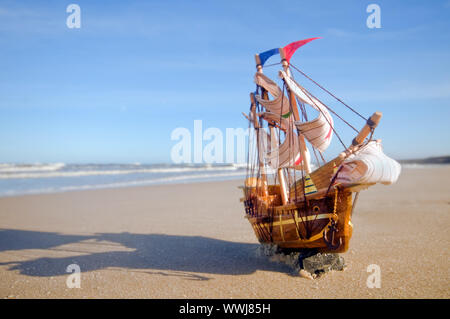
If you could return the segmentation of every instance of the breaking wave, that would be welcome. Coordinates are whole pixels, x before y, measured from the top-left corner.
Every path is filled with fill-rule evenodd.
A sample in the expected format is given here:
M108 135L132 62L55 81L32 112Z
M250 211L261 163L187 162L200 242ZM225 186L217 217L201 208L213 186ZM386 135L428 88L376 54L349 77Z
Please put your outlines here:
M44 172L25 172L12 172L8 174L2 174L2 171L0 171L0 179L8 179L31 178L41 178L64 177L98 176L99 175L117 175L134 174L157 173L182 173L200 171L235 171L239 168L233 167L223 167L219 168L209 167L202 168L165 168L145 169L123 170L97 170L75 171L66 171Z
M59 170L65 166L65 164L63 163L41 164L37 163L38 164L16 164L0 163L0 176L2 172L3 173L8 173L31 172L44 172L55 171Z
M208 181L244 177L246 164L206 164L202 165L194 164L179 165L175 164L142 164L138 163L130 164L67 164L63 163L41 164L14 164L2 163L0 167L0 196L11 196L25 194L43 193L89 189L123 187L181 182L186 183L198 181Z

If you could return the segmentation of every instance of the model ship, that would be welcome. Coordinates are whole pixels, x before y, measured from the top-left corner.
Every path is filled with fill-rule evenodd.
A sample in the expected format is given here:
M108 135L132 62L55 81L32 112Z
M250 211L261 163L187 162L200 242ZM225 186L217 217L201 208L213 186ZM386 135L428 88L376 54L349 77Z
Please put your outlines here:
M250 131L254 133L254 139L249 138L247 174L243 188L244 196L245 213L260 243L274 244L285 250L300 250L314 248L321 252L345 252L348 248L353 229L352 214L360 191L378 183L391 184L397 180L401 170L400 164L383 153L381 141L373 139L374 131L380 121L382 115L379 111L367 118L357 112L292 64L290 60L295 51L300 47L316 38L312 38L292 43L282 48L269 50L255 56L257 70L255 75L256 91L250 94L250 112L244 116L249 120ZM363 120L363 128L359 130L298 83L293 76L294 70L319 87ZM282 62L273 64L280 66L279 75L280 86L262 72L267 59L279 53ZM335 120L339 120L355 132L353 141L347 147L335 127ZM341 145L343 151L330 157L325 152L332 142L334 136ZM325 161L326 157L333 159Z

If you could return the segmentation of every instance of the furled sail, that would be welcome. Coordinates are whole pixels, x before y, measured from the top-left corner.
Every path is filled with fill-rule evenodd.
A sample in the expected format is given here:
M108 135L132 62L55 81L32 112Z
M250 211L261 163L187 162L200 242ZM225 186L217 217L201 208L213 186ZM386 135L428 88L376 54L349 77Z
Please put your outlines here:
M347 184L365 184L380 183L388 185L396 182L400 174L401 170L400 164L383 153L381 142L381 140L374 140L365 145L354 154L352 154L347 158L344 161L336 179L336 183Z
M278 114L277 114L270 112L262 112L257 114L263 119L269 122L269 123L274 122L279 125L280 128L284 131L286 131L289 121Z
M273 100L267 100L258 95L255 96L258 102L262 105L269 111L280 116L289 117L290 113L290 106L289 99L285 96L283 94L281 90L275 82L270 79L262 73L256 73L254 79L255 83L269 92L273 96Z
M313 120L304 122L299 121L295 122L296 126L299 130L312 145L321 152L325 151L328 147L330 145L333 133L333 119L328 111L327 107L309 94L307 92L304 88L297 83L283 71L279 71L289 88L297 97L301 102L309 105L318 111L319 111L319 116Z

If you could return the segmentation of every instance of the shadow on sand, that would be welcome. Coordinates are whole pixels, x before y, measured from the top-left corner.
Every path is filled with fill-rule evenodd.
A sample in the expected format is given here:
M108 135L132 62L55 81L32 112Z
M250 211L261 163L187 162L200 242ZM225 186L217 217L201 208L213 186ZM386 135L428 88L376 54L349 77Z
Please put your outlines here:
M251 274L258 270L262 270L289 273L291 269L286 265L270 262L267 257L258 257L257 250L260 244L253 244L233 242L197 236L181 236L157 234L108 233L91 236L66 235L55 233L15 230L0 230L0 252L33 249L68 252L77 256L63 257L45 257L22 261L13 261L0 264L9 266L8 270L18 270L22 274L30 276L49 276L68 275L65 268L71 264L78 264L83 272L91 271L114 267L136 270L153 274L187 277L192 280L208 280L208 277L191 273L230 275L244 275ZM84 250L76 251L79 244L86 248L92 247L95 253ZM108 246L110 251L101 251L102 245ZM180 272L170 274L163 271ZM70 248L61 247L68 244ZM115 245L120 249L114 249Z

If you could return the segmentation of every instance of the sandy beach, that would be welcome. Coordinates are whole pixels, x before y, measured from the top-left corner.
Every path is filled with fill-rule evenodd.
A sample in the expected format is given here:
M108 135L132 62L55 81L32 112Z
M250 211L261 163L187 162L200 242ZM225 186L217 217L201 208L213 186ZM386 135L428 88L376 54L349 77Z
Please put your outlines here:
M353 216L354 232L349 251L343 255L347 265L346 271L329 273L315 280L305 279L293 273L290 267L258 254L259 245L244 215L241 190L237 188L243 181L237 180L229 181L96 190L0 198L0 297L5 298L450 298L449 252L450 234L450 166L426 168L404 168L398 183L388 187L379 185L361 193ZM81 288L67 288L66 281L69 275L65 268L75 263L81 268ZM381 272L381 288L368 288L366 282L369 275L366 268L372 264L379 265Z

